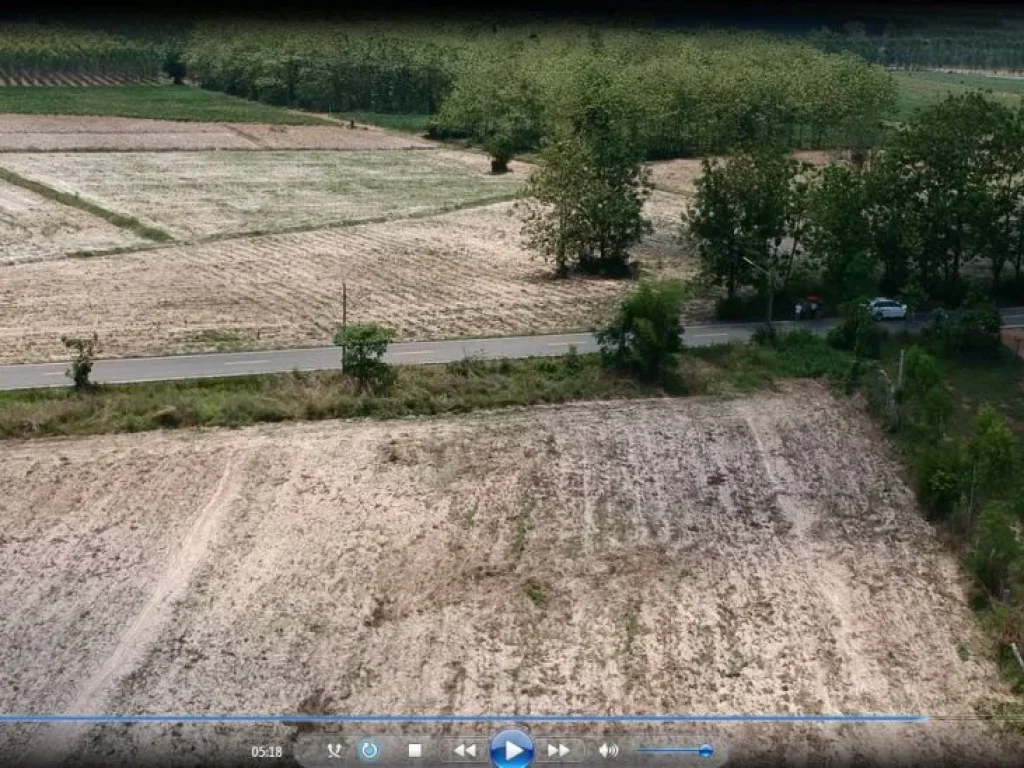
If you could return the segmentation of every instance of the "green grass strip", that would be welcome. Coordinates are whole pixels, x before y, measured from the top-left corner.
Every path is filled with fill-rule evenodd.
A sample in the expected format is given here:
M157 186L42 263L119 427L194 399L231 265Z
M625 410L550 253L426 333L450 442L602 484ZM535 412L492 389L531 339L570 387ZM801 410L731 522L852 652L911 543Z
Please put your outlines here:
M196 87L159 84L155 85L73 86L14 86L0 87L0 113L108 116L202 122L234 122L302 125L328 125L332 123L317 116L251 101L246 99Z
M168 242L173 239L170 234L162 230L145 225L137 219L119 214L83 199L78 196L60 191L40 182L27 178L0 166L0 180L22 187L42 196L68 206L82 210L105 220L114 225L130 231L140 236L155 242Z

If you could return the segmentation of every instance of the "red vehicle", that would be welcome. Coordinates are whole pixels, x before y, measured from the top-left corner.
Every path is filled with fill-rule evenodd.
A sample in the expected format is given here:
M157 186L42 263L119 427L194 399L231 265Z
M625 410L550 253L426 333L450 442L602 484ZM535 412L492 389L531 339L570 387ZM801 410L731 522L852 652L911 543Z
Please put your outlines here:
M821 316L825 305L819 295L809 295L797 303L795 309L795 317L797 320L806 319L815 319Z

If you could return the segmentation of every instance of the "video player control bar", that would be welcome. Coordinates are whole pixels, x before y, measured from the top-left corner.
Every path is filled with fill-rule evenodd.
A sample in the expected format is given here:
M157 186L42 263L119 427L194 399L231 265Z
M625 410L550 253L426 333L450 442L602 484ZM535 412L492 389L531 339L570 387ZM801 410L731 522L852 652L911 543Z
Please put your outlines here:
M532 736L524 730L509 728L490 735L440 736L433 734L387 734L356 736L351 734L307 733L299 736L295 750L295 759L305 768L339 768L358 764L408 768L445 768L460 765L502 768L528 768L535 765L621 765L628 764L698 766L709 768L723 764L724 751L701 740L680 738L673 744L655 743L634 736L598 734L593 738L559 735Z

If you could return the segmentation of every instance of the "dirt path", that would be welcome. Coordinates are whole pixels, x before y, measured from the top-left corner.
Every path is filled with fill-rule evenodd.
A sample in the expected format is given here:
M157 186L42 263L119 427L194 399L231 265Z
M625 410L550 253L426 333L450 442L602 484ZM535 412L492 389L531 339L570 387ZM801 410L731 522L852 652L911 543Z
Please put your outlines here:
M96 672L84 683L67 709L65 714L91 714L108 711L107 700L117 685L137 668L140 661L166 629L173 612L174 604L183 597L194 572L203 560L238 490L239 462L236 456L231 456L210 499L198 515L175 556L168 563L146 605L123 635L113 652ZM59 765L72 754L89 728L88 724L63 729L56 734L49 733L37 742L29 744L22 759L40 757L46 764Z

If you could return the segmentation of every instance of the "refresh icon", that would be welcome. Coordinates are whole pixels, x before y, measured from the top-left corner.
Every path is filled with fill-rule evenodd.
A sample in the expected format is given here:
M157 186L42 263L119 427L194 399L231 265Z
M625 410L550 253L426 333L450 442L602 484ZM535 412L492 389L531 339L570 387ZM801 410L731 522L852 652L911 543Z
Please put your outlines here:
M378 760L381 754L381 748L378 742L372 739L363 739L357 744L356 751L358 759L363 762L374 762Z

